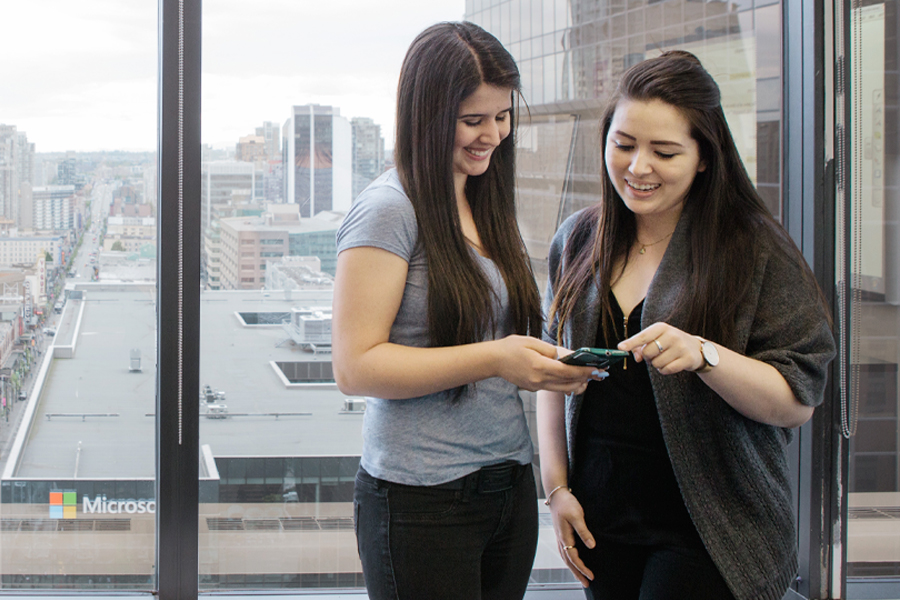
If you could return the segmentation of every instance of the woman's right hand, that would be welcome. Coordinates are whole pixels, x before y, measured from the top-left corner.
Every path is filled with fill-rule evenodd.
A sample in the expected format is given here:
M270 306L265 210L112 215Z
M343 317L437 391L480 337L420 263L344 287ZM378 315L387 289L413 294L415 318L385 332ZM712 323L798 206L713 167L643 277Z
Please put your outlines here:
M557 360L558 347L530 336L511 335L494 342L497 352L497 375L523 389L531 391L544 390L578 394L583 393L590 379L599 379L603 377L602 372L593 367L583 367L567 365Z
M581 559L575 544L575 534L579 537L586 547L590 549L595 548L596 542L585 524L583 509L576 497L566 489L560 489L553 495L550 509L560 555L568 568L584 587L588 587L594 576Z

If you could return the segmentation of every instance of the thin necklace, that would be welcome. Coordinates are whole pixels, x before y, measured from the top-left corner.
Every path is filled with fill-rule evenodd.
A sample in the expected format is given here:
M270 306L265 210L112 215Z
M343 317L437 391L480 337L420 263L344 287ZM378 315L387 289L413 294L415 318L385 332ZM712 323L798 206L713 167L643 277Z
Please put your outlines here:
M674 230L668 234L660 239L650 243L644 243L640 242L640 240L636 238L636 241L642 246L639 250L639 254L645 254L646 248L652 246L661 242L673 235Z

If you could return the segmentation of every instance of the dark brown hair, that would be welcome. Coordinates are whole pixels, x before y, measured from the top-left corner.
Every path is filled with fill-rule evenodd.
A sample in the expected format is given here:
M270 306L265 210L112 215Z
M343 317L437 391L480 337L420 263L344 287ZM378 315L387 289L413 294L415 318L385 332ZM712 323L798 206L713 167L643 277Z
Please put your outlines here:
M481 341L495 324L494 295L487 278L464 240L457 208L452 165L456 126L461 102L483 83L509 90L514 99L520 93L520 76L513 58L494 36L469 22L445 22L429 27L412 42L402 66L398 90L395 160L400 180L415 209L419 240L423 245L428 265L428 321L432 346L449 346ZM493 152L486 173L468 177L465 190L485 254L494 261L502 275L508 291L512 328L519 334L537 334L540 330L540 301L527 253L517 225L514 192L516 103L510 113L511 132Z
M729 346L735 343L735 318L741 302L748 292L751 281L747 268L752 265L759 246L755 237L766 231L787 241L792 259L802 264L805 273L815 283L814 277L785 230L771 215L753 185L744 167L725 118L717 84L693 54L683 51L669 51L658 57L643 61L626 70L601 119L600 134L601 156L605 156L607 137L615 110L621 100L644 101L659 100L676 108L688 121L692 138L698 143L700 156L707 168L696 175L685 201L683 219L688 218L689 270L680 301L670 308L670 317L676 310L684 317L682 326L686 331ZM603 331L608 343L612 325L610 289L626 264L630 249L636 241L635 219L614 188L604 161L601 171L601 201L579 215L562 264L568 265L559 278L558 289L549 316L565 324L572 316L579 297L588 285L598 285Z

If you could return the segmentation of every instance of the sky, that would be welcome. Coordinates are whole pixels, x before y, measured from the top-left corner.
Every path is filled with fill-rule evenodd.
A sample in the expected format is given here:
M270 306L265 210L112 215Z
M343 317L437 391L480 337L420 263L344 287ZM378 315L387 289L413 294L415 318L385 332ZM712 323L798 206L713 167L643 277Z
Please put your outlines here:
M219 147L235 145L240 137L252 134L264 121L285 122L292 106L313 103L339 107L343 117L369 117L382 126L387 148L393 147L393 120L397 78L405 51L418 32L437 21L462 19L466 0L391 0L390 4L365 0L203 0L202 142ZM157 0L0 0L0 21L5 25L0 41L0 124L16 125L41 152L117 150L155 151L157 132Z

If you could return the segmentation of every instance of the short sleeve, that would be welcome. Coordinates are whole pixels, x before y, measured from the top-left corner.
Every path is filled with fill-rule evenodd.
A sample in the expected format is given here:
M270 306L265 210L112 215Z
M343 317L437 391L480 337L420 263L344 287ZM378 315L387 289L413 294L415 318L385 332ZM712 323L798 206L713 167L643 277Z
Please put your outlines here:
M417 238L417 224L413 205L399 187L385 183L380 185L374 184L365 190L357 199L337 232L337 252L356 247L374 247L386 250L399 256L409 262L413 254Z
M770 364L783 376L800 403L809 406L817 406L822 402L824 389L827 381L827 368L835 353L834 336L818 290L813 281L805 272L805 265L799 264L793 254L774 243L770 246L758 298L758 307L747 345L747 355Z

